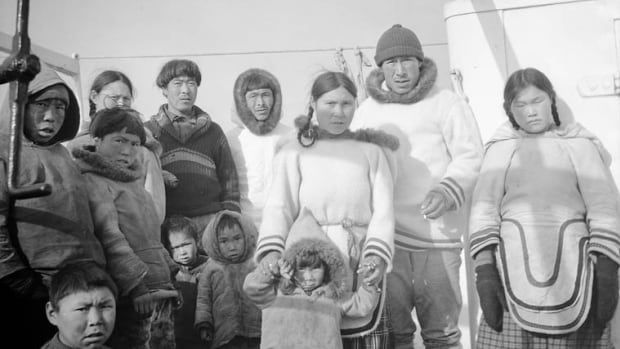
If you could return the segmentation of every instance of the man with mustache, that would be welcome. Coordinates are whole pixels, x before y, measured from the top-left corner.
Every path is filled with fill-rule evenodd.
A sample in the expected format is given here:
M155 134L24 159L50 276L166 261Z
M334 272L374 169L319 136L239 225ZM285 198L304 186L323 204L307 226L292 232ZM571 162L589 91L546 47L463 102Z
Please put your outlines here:
M375 60L379 68L372 72L367 80L367 89L370 96L357 110L351 128L377 128L398 136L400 144L397 154L397 178L394 185L395 237L395 251L392 271L387 277L387 296L396 348L411 348L415 329L410 313L415 308L421 327L421 335L427 348L459 348L461 334L457 324L462 303L459 285L459 268L461 264L462 235L466 228L468 202L481 164L482 148L478 127L471 110L465 101L453 92L436 87L437 69L434 62L424 55L420 42L413 31L396 24L382 35L377 44Z

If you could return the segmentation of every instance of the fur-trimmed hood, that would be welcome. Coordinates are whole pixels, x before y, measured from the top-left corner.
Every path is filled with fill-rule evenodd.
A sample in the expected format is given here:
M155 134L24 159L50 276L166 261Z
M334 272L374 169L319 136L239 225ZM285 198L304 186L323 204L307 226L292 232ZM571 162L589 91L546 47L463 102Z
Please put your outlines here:
M282 99L282 95L280 85L278 81L274 75L263 69L253 68L246 71L240 74L235 82L233 94L235 105L236 116L233 112L233 119L237 116L243 124L246 127L253 133L257 135L262 135L271 132L277 125L281 119ZM250 77L260 75L268 79L275 87L273 93L274 101L268 118L262 121L257 120L253 115L246 103L245 95Z
M316 252L322 261L327 265L329 270L328 283L314 290L313 294L322 293L319 295L337 300L342 298L346 292L346 271L344 259L340 251L337 247L329 238L321 228L310 211L304 207L293 225L287 238L283 259L293 266L296 256L306 252ZM288 294L297 293L299 288L289 280L281 278L279 285L280 291L284 294Z
M372 71L366 81L366 85L368 93L373 99L380 103L388 103L411 104L415 103L425 98L436 82L437 74L437 68L434 62L430 58L425 58L420 67L420 74L418 82L411 91L403 95L398 94L392 91L383 88L385 77L382 70L378 68Z
M28 85L28 99L45 89L55 85L62 85L67 89L69 96L69 104L66 109L64 121L57 134L45 144L37 144L41 146L49 146L73 139L76 135L78 131L80 123L80 115L78 101L73 91L61 78L56 71L44 63L41 63L41 70ZM0 112L2 116L0 119L0 136L3 138L0 144L3 151L8 151L8 147L10 122L10 97L7 93L7 98L3 102ZM32 143L25 135L22 139L22 143Z
M363 142L372 143L384 148L387 148L393 151L397 150L400 145L399 139L396 137L384 131L367 128L354 131L347 130L341 134L337 135L334 135L320 128L315 124L311 125L313 131L317 136L317 140L324 139L350 139ZM306 124L308 119L304 114L295 119L295 124L298 129L300 129Z
M94 146L88 146L88 145L81 148L75 148L72 150L72 154L79 168L82 173L93 173L115 181L126 182L132 182L138 180L143 177L143 171L141 166L137 160L129 168L125 168L105 158L96 152Z
M257 230L250 218L234 211L226 210L220 210L213 218L207 226L202 237L202 244L205 251L210 258L222 264L229 264L233 263L230 260L223 256L220 250L217 235L217 227L223 216L231 216L239 222L244 235L245 247L243 253L235 263L241 263L253 257L256 246L256 242L258 234Z

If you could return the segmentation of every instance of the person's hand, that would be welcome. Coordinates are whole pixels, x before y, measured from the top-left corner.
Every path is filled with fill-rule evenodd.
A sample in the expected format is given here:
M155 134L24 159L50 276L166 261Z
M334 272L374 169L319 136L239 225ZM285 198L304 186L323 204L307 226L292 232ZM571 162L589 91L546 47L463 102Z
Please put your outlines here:
M383 259L375 255L370 255L365 257L357 271L358 274L362 274L364 286L373 287L379 289L379 283L382 279L385 273L387 266Z
M593 297L595 313L595 319L599 324L604 325L608 323L614 315L618 302L619 292L618 269L618 264L605 255L599 254L594 269L594 297Z
M207 348L211 347L210 346L210 342L212 341L212 337L211 332L208 328L204 327L201 327L199 331L200 335L200 338L203 343L207 344Z
M172 188L178 187L177 186L179 182L178 178L172 173L168 171L164 170L161 171L161 172L165 187Z
M288 280L292 280L294 272L291 266L288 262L283 259L281 259L277 261L278 266L280 275L284 278Z
M161 301L169 298L173 298L178 299L179 295L178 291L172 290L158 289L145 294L139 296L134 299L134 309L139 313L143 315L149 314L153 312L157 304Z
M484 264L476 267L476 286L480 300L480 304L486 322L491 328L498 332L502 332L503 322L503 314L507 307L503 286L496 266L492 264Z
M448 210L452 208L455 204L453 200L449 195L444 192L440 190L431 190L426 196L422 203L420 207L420 212L424 217L426 219L435 219L440 217L445 214Z
M264 273L270 275L272 279L280 276L280 272L278 262L280 259L280 253L275 251L270 251L262 258L260 262L260 266L263 272Z

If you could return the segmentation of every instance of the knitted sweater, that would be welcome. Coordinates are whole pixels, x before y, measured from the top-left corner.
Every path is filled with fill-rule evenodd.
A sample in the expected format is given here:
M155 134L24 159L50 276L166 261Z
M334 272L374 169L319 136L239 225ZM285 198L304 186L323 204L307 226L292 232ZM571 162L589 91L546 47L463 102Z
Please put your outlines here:
M474 191L470 222L470 241L472 257L488 245L498 245L497 260L505 288L511 316L525 330L550 334L562 334L576 331L587 318L592 292L592 261L588 255L594 252L601 253L620 263L620 224L617 190L604 159L606 152L589 132L576 124L534 135L515 130L506 122L488 144L479 180Z
M396 155L398 166L398 176L394 186L394 208L396 225L395 246L409 251L430 248L462 248L461 237L465 229L471 190L475 183L482 157L482 146L478 128L472 112L467 103L451 91L435 88L436 67L428 58L423 62L419 83L409 95L398 96L385 88L383 73L379 70L374 71L367 81L370 98L366 99L357 110L351 125L352 129L367 127L381 129L398 136L401 145ZM456 205L455 209L434 220L425 220L420 211L420 205L431 189L438 189L450 196Z
M228 143L224 134L219 125L212 121L208 114L194 105L194 113L197 119L193 132L183 143L167 114L167 105L162 105L158 113L144 124L152 132L154 137L161 143L163 150L161 157L162 169L170 172L176 176L179 182L175 188L166 188L166 215L179 214L192 217L210 214L225 209L229 209L239 211L239 194L237 174Z

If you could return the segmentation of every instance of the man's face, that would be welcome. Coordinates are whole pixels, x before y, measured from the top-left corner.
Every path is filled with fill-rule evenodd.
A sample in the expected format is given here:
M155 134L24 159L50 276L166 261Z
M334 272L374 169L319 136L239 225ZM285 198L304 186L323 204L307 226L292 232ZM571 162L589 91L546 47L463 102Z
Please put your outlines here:
M271 89L265 88L248 91L245 95L245 98L248 109L249 108L256 120L260 121L264 121L269 117L274 100L273 93Z
M169 239L170 247L174 261L182 265L188 266L192 266L196 262L197 258L197 246L196 242L187 232L183 231L171 231L169 234Z
M163 90L164 95L168 101L168 108L173 114L182 115L188 115L191 111L196 99L198 85L195 79L187 76L179 76L171 80Z
M128 168L136 161L139 147L141 146L140 137L134 134L126 133L126 128L123 128L122 130L105 135L102 139L95 139L96 151L106 159L115 163L124 168Z
M65 113L69 103L69 93L65 87L61 85L55 85L48 88L34 100L28 102L25 113L24 126L24 132L27 137L36 144L45 144L50 140L58 133L62 126L65 118Z
M61 299L58 303L56 310L49 301L46 306L46 314L50 322L58 328L60 341L71 348L90 349L100 348L104 344L111 334L115 324L116 306L115 300L112 292L106 287L102 287L86 291L80 291L69 295Z
M402 57L397 57L386 60L382 63L381 68L384 74L386 83L389 89L395 93L401 95L408 93L416 86L420 75L420 62L414 56L404 56Z

